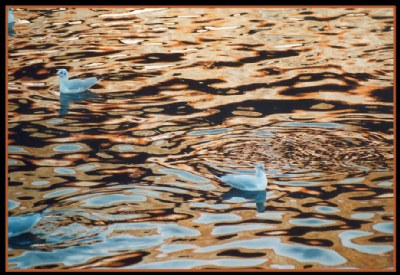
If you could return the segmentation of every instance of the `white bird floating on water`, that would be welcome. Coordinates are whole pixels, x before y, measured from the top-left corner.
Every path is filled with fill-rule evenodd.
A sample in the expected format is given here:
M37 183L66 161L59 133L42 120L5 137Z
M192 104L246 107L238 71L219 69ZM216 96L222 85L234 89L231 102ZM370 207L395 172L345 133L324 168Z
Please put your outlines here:
M237 189L245 191L256 191L265 190L267 186L267 178L263 164L255 164L256 175L240 174L227 174L220 176L215 176L220 180L224 182Z
M82 80L78 79L69 80L68 77L68 73L66 69L61 69L57 71L57 74L60 78L60 91L61 93L72 94L84 92L97 83L101 77L93 77Z
M8 23L13 23L14 21L13 9L9 8L8 11Z
M43 214L39 213L28 213L30 214L16 216L8 217L8 238L12 237L17 236L30 231L40 220Z

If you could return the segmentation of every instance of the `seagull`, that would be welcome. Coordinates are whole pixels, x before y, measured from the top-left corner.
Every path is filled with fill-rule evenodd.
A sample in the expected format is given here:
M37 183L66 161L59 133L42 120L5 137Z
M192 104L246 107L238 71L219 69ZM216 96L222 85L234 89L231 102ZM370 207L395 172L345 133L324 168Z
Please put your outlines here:
M263 163L254 165L256 171L255 175L241 174L226 174L219 176L215 177L224 182L237 189L244 191L256 191L265 190L267 186L267 178Z
M14 25L14 20L13 9L9 8L8 11L8 34L9 36L13 36L14 34L14 29L13 31Z
M8 11L8 22L9 24L14 22L14 20L13 9L9 8Z
M30 231L34 226L38 223L42 216L42 213L27 213L29 214L10 217L8 217L8 238L17 236Z
M60 78L60 91L61 93L70 94L74 94L83 92L87 90L98 82L101 77L100 76L96 77L93 77L82 80L78 79L68 80L68 73L66 69L61 69L57 71L57 74Z

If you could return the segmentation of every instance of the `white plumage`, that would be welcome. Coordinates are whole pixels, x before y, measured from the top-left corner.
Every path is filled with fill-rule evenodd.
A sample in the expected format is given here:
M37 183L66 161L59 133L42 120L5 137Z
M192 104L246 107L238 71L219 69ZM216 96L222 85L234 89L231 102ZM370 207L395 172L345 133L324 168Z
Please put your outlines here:
M100 77L93 77L82 80L78 79L69 80L68 77L68 73L66 69L60 69L57 73L57 74L60 78L60 92L63 93L69 94L80 93L85 91L96 84L99 81Z
M8 237L12 237L17 236L30 231L40 220L42 215L40 214L42 213L29 213L29 214L11 217L8 217Z
M254 191L265 190L267 186L267 177L264 169L264 165L258 163L255 167L256 173L255 175L241 174L226 174L219 177L217 175L217 178L235 188L245 191Z
M13 11L10 7L8 10L8 23L12 23L14 22L14 18Z

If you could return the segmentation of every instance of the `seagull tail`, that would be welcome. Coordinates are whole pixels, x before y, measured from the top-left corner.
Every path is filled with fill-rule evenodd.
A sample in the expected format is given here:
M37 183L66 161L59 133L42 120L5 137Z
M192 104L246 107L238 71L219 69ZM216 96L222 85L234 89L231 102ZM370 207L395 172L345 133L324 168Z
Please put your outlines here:
M38 211L41 215L47 214L51 212L50 207L49 205L46 205L45 208L42 209Z
M208 168L209 170L214 176L216 178L219 180L221 180L221 175L222 177L225 173L222 172L215 169L211 167Z

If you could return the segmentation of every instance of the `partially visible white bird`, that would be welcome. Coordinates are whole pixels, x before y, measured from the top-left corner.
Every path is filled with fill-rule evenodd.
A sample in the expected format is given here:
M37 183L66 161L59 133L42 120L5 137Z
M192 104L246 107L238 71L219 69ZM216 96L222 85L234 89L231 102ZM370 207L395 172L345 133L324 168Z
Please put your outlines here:
M60 92L63 93L67 93L71 94L83 92L87 90L98 82L101 77L93 77L82 80L78 79L69 80L68 77L68 73L66 69L61 69L57 71L57 74L60 78Z
M8 11L8 23L13 23L14 21L13 9L9 8Z
M28 214L16 216L8 217L8 238L12 237L17 236L30 231L34 226L38 223L42 216L42 213L30 213Z
M254 165L256 171L256 175L240 174L225 174L221 176L215 176L220 180L224 182L237 189L245 191L254 191L265 190L267 186L267 178L263 163Z

